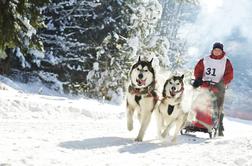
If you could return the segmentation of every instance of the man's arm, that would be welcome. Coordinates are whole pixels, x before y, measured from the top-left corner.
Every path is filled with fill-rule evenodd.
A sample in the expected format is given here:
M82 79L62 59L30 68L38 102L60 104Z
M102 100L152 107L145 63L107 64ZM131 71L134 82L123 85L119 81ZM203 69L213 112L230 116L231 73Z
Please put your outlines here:
M227 59L226 66L223 78L223 81L225 86L230 83L233 79L233 68L231 63L229 59Z
M200 86L200 84L201 86L203 82L202 80L204 69L203 59L201 59L196 65L194 71L195 80L194 81L192 85L195 89L196 88Z
M198 79L202 79L203 75L204 69L203 59L201 59L196 65L194 71L194 76L196 80Z

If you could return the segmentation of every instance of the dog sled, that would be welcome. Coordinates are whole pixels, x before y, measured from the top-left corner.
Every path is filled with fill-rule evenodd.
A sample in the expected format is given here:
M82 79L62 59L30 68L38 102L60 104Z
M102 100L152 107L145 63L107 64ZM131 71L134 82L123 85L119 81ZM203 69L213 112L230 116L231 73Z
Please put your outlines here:
M211 88L206 89L206 87L204 91L203 89L201 93L200 91L198 95L196 98L193 103L192 110L192 117L193 117L191 121L186 123L181 131L180 130L181 135L189 134L193 132L201 132L208 133L210 138L211 139L217 136L219 127L220 118L221 114L218 108L217 103L216 92L212 92ZM213 85L213 82L209 81L209 84Z

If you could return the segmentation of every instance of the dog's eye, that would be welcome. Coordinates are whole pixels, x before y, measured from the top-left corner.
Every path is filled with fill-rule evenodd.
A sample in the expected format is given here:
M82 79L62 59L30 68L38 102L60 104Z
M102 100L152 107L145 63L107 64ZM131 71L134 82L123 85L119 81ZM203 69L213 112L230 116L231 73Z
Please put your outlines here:
M139 70L141 69L137 68L138 71L141 71Z
M175 84L178 85L179 85L179 83Z
M148 70L144 70L144 72L148 72Z
M170 82L168 83L172 85L172 82Z

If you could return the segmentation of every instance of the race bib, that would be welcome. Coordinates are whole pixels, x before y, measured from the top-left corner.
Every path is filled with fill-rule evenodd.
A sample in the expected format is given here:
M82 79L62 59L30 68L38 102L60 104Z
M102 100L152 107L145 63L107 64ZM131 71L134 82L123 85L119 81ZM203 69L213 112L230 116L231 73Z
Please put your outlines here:
M221 81L223 77L225 70L227 58L225 56L221 59L213 59L209 56L207 57L205 57L203 61L204 65L204 68L203 81L212 81L217 83Z

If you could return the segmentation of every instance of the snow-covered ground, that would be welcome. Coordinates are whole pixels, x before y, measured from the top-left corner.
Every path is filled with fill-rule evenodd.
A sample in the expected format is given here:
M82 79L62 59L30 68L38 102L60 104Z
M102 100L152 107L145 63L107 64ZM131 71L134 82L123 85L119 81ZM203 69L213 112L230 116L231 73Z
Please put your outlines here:
M156 138L156 129L155 118L153 118L145 136L144 141L139 143L133 141L137 134L138 130L138 123L136 123L132 132L127 131L126 126L125 109L124 105L118 106L103 103L93 100L80 98L78 99L70 99L66 97L61 97L41 95L26 93L19 89L17 90L10 87L0 81L0 166L49 166L53 165L58 166L68 166L91 165L98 166L127 165L138 166L158 165L204 166L220 165L237 166L252 166L252 121L246 121L228 117L224 118L225 130L225 138L208 139L208 134L202 133L196 133L197 137L191 136L178 136L177 144L172 144L166 141L161 141Z

